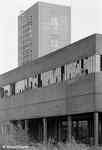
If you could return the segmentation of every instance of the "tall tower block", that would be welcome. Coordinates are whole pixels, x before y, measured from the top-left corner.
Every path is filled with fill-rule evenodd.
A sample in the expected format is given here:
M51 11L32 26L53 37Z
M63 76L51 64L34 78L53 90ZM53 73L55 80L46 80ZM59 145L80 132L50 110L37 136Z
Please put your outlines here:
M20 66L37 58L63 47L66 45L70 44L71 36L71 12L70 7L61 5L51 4L42 2L38 2L31 7L25 11L19 16L18 17L18 65Z

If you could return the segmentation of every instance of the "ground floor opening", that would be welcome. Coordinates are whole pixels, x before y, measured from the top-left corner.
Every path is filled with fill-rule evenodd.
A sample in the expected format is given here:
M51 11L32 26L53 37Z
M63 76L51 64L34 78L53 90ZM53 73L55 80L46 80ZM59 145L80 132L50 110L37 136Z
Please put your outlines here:
M100 112L93 112L91 113L77 114L71 115L59 116L55 116L40 118L32 118L19 120L15 120L9 121L10 127L5 125L5 126L1 124L1 131L0 131L3 135L8 134L12 132L13 134L16 133L18 137L14 138L17 140L21 141L28 140L37 143L46 143L52 140L55 142L63 141L63 142L67 141L71 142L73 139L78 143L83 143L89 145L102 145L102 113ZM16 132L13 131L15 130Z

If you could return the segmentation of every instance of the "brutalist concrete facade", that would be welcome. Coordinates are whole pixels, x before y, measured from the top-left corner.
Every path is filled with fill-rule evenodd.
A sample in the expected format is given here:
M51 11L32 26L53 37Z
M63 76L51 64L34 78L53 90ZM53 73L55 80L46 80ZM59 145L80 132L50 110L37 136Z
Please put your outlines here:
M28 120L31 118L35 119L39 118L39 119L43 120L42 126L43 126L43 136L42 140L47 141L49 137L50 132L51 132L49 128L47 128L47 119L50 123L50 118L54 119L58 121L56 126L59 130L56 134L58 140L62 140L61 137L65 138L67 137L70 141L73 136L78 137L82 139L82 134L79 135L79 131L76 131L76 129L81 129L81 128L85 129L85 134L83 138L83 142L87 143L88 138L88 144L93 144L97 145L102 143L101 139L102 135L102 113L101 115L102 109L102 79L101 75L102 75L101 69L97 70L97 67L102 63L100 58L100 64L97 64L97 56L101 57L102 53L102 35L98 34L95 34L76 42L58 50L24 65L8 72L4 74L0 75L0 85L1 89L0 108L0 120L1 124L4 122L14 120ZM60 81L56 80L53 84L48 83L47 87L41 85L35 88L34 88L28 84L23 91L18 92L20 93L11 92L10 97L4 93L2 96L2 90L6 85L10 85L10 88L12 92L12 85L16 83L25 79L29 79L35 71L38 74L42 73L47 72L56 68L63 66L65 67L65 64L72 64L70 63L75 62L77 66L81 61L81 71L73 77L69 79L61 77ZM91 58L89 62L89 70L84 70L84 67L82 65L88 58ZM64 129L69 132L64 134ZM61 71L61 75L65 73L65 71ZM86 124L86 128L82 127ZM65 122L61 122L62 119ZM62 124L58 124L59 121ZM66 127L62 127L65 125L66 123Z

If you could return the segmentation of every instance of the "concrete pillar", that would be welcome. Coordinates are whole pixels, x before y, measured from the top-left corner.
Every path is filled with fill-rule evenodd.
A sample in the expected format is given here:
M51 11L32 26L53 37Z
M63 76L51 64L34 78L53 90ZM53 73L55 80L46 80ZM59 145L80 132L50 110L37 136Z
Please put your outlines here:
M6 130L5 126L6 127L4 123L2 123L1 126L1 135L4 136L5 136L5 132L6 134L5 130L6 132L5 128Z
M8 130L9 126L9 122L6 122L5 125L5 135L8 136L9 134L9 128Z
M2 134L1 132L2 136L6 136L6 125L7 124L3 123L1 125L1 130Z
M1 124L1 134L3 137L4 133L3 124Z
M9 120L9 135L11 135L13 130L12 128L12 124Z
M5 137L7 133L6 132L6 124L4 124L4 135Z
M27 78L27 90L29 87L29 78Z
M61 139L61 128L60 119L58 122L58 141L62 140Z
M54 136L57 140L57 118L55 118L54 123Z
M47 119L45 118L43 118L43 143L46 144L47 142Z
M94 115L94 140L95 144L94 142L95 146L98 146L99 140L99 116L98 112L95 112Z
M28 121L29 120L25 119L25 130L27 133L28 129Z
M72 120L70 114L67 118L68 125L67 123L68 126L67 131L67 137L69 142L71 142L72 134Z

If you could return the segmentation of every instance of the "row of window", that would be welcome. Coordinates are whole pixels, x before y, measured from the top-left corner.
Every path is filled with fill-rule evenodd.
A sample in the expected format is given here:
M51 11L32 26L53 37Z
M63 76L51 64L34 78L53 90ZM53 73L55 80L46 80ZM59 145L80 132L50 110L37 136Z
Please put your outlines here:
M26 63L32 60L32 44L31 40L32 36L32 16L22 16L22 47L23 51L22 49L23 53L23 63Z
M102 56L96 55L89 57L84 57L86 58L75 61L74 62L69 64L65 64L60 67L55 68L46 72L36 73L34 72L29 78L25 79L22 80L12 84L5 86L1 88L0 87L0 91L1 97L8 96L9 96L22 93L24 91L29 88L31 89L34 88L42 88L47 86L51 84L57 83L66 80L72 80L74 78L80 77L82 75L87 75L89 73L97 71L102 71Z
M21 16L22 18L23 25L22 23L23 27L25 24L25 27L28 22L28 24L32 24L32 16L28 15L30 16L23 15Z

